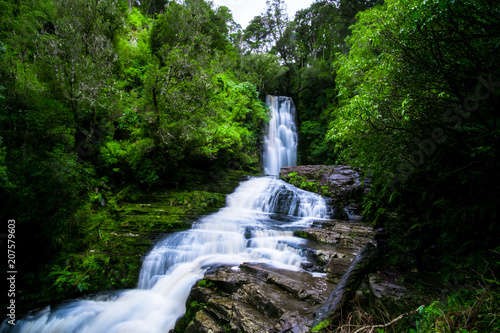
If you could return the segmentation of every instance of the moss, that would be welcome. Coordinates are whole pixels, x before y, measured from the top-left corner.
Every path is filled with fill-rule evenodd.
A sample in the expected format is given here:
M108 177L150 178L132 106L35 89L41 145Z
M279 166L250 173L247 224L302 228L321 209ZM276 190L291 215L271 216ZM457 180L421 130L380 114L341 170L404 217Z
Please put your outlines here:
M199 170L192 170L192 176L185 175L183 187L157 189L153 191L146 191L129 186L109 192L104 207L89 204L78 211L73 220L68 222L71 232L71 238L67 237L57 256L43 267L41 272L28 275L28 288L19 298L22 304L21 312L65 299L77 297L102 290L127 289L136 287L143 257L151 248L153 240L160 234L184 230L190 228L192 222L202 216L216 211L224 206L226 194L231 193L238 184L244 174L238 171L228 170L212 173ZM38 280L36 276L43 276Z
M324 331L330 326L330 322L328 319L321 322L317 325L311 329L311 332L319 332Z
M297 237L307 239L311 239L310 234L309 234L305 232L300 230L297 230L293 232L293 235Z
M184 332L188 326L194 318L197 312L204 308L206 304L201 302L193 301L188 300L186 303L186 311L184 315L176 322L174 330L176 332Z
M319 185L319 181L309 181L306 177L298 175L297 172L293 172L286 175L280 174L280 178L285 181L295 186L305 190L323 195L328 195L328 188L325 189Z
M200 280L197 284L197 286L201 287L205 287L209 288L215 285L211 282L207 282L207 280L203 279L204 280Z

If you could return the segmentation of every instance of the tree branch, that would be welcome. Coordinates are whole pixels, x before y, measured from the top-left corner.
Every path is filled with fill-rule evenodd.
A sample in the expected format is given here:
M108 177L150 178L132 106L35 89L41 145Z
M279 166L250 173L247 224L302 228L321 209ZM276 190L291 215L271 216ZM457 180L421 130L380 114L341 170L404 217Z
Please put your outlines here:
M362 327L355 331L354 333L360 333L365 330L368 330L369 328L369 332L371 332L376 328L384 328L389 326L404 318L417 312L418 312L419 309L418 308L414 310L403 314L390 321L389 323L377 325L367 326Z

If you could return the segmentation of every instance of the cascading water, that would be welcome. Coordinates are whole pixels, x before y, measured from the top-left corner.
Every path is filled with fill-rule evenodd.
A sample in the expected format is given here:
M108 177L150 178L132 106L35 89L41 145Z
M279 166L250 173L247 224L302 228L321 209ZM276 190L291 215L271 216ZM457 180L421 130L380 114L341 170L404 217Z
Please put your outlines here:
M92 299L78 300L66 303L54 309L47 308L17 321L15 326L10 326L5 320L0 328L0 332L73 333L122 333L127 332L142 333L167 332L174 327L176 321L185 311L185 303L193 285L202 278L207 269L222 265L236 266L244 262L259 262L291 270L300 270L303 262L307 261L300 246L306 241L293 236L293 230L308 225L312 219L326 217L327 207L323 198L318 195L301 190L274 177L259 177L243 182L227 199L226 207L214 214L205 217L194 223L192 229L168 235L152 249L143 262L137 289L124 291L111 296L103 296ZM281 219L273 219L275 215L286 216L284 223Z
M295 166L297 162L297 133L295 123L295 107L292 99L288 97L278 96L267 96L266 101L271 110L271 119L269 124L266 128L266 134L264 138L263 157L264 174L268 175L279 175L280 169L286 166Z

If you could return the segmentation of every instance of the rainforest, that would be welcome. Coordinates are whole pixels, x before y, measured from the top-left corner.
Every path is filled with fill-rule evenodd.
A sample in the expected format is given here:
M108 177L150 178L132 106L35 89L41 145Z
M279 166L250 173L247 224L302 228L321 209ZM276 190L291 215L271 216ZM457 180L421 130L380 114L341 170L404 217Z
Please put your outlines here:
M236 22L230 9L207 0L0 0L0 241L2 268L2 332L366 332L497 332L500 328L500 5L492 0L319 0L293 14L287 11L286 0L270 0L245 28ZM305 325L294 315L288 315L254 295L249 303L267 316L281 318L282 328L250 325L251 319L210 312L211 300L201 292L225 297L255 278L233 282L228 290L216 283L231 280L233 272L268 272L267 264L296 274L282 273L282 281L307 281L306 272L319 287L321 274L333 274L317 262L306 266L307 250L318 257L323 248L307 248L312 236L325 246L323 236L340 227L368 258L370 249L356 243L372 236L378 255L363 272L342 312ZM155 302L157 295L143 294L150 307L143 307L143 324L104 323L99 313L115 314L121 299L161 288L158 276L167 274L186 247L197 255L181 262L201 260L197 265L171 275L184 284L173 289L183 291L174 305ZM330 180L350 174L364 193L340 200L320 175L327 173ZM374 289L377 277L399 291L382 299ZM222 259L196 246L213 241ZM176 314L154 329L152 323L169 311ZM147 268L157 255L166 270ZM362 219L354 221L346 207L356 207ZM284 168L291 166L311 166L308 173ZM166 311L147 322L144 318L158 310ZM317 226L320 220L323 237L308 229ZM325 301L310 295L307 306ZM373 234L357 229L359 222L373 230ZM303 288L291 298L303 302ZM261 267L247 264L254 259Z

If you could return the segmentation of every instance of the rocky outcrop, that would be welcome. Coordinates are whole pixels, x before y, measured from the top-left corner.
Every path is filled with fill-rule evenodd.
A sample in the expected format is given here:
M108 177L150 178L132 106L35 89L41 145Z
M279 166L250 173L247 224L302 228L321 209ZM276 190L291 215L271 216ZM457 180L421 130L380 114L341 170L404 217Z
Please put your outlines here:
M185 332L220 332L224 331L239 332L307 332L311 326L314 313L326 299L327 295L332 292L334 285L319 277L315 277L306 272L293 272L279 269L260 264L242 264L237 269L230 267L223 267L205 276L204 282L193 289L187 303L202 304L202 308L196 313L194 318L187 326Z
M310 228L299 230L294 234L308 239L303 250L310 260L303 263L301 271L290 271L256 263L246 263L236 267L220 267L210 272L192 290L186 303L187 311L185 316L178 321L174 332L204 333L213 332L241 332L245 333L280 332L298 333L307 332L317 324L317 312L323 308L346 272L352 270L351 266L365 246L373 240L373 232L370 227L363 224L336 220L314 222Z
M354 292L359 286L364 276L368 271L376 256L376 247L371 243L367 243L359 255L356 256L356 257L343 275L334 291L325 302L321 308L319 308L315 315L318 324L324 326L329 324L337 319L341 314L348 301L354 296Z
M354 199L365 193L369 192L370 180L368 177L362 178L359 172L348 166L344 165L334 165L330 166L318 165L302 165L304 166L285 167L281 169L280 176L287 176L291 173L296 172L298 176L304 177L311 182L317 182L319 186L327 186L334 203L343 203L348 204L350 199Z
M293 184L300 187L301 184L314 184L314 186L308 186L307 190L314 190L318 193L330 197L330 204L334 209L332 217L339 219L350 220L361 220L361 205L360 205L363 195L369 192L371 180L369 177L362 177L360 173L348 166L344 165L334 165L330 166L318 165L302 165L304 166L285 167L280 170L280 178Z

